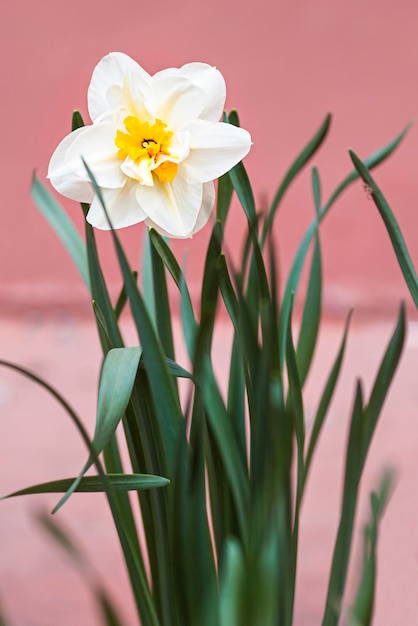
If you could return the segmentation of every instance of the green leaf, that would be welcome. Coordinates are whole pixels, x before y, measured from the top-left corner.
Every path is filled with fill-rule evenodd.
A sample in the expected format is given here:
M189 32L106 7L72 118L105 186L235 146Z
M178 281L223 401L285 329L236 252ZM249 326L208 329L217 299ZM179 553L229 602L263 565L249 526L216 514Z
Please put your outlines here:
M225 542L225 556L222 569L220 576L220 596L219 600L220 612L220 626L229 626L243 624L246 618L244 609L245 601L244 590L245 592L245 565L244 556L240 545L235 539L231 538Z
M381 191L365 165L355 154L353 151L349 151L351 158L356 169L362 179L365 183L374 202L382 218L392 243L399 265L416 307L418 308L418 277L413 264L400 228L395 216Z
M317 216L319 216L321 209L321 189L319 175L317 168L313 166L312 171L312 179L313 195L315 211Z
M86 247L74 225L68 217L64 210L41 183L34 176L32 184L32 196L39 209L64 245L76 266L89 292L90 292L90 283L88 269Z
M247 469L244 467L232 426L220 393L214 377L209 357L207 354L204 359L202 376L198 383L204 402L209 424L217 444L220 456L227 472L231 489L233 495L241 530L243 533L246 526L246 518L249 499Z
M320 244L318 234L315 240L315 245L312 259L307 292L303 312L297 347L297 360L300 382L302 386L306 380L312 361L318 335L321 313L322 285L322 268Z
M126 291L124 286L123 286L118 297L116 304L114 308L116 318L118 321L120 317L127 302L127 296ZM133 274L133 278L136 282L138 277L138 272L134 270Z
M95 457L95 462L102 485L102 491L106 491L109 504L121 544L132 585L138 612L141 617L143 626L158 626L155 609L148 585L141 557L137 550L137 539L135 533L135 527L130 526L130 520L121 514L121 510L119 506L120 501L116 498L117 494L112 491L99 459ZM95 456L95 451L91 444L90 439L79 417L61 394L45 381L29 370L8 361L0 360L0 364L21 373L39 385L54 397L68 414L79 432L90 454ZM73 482L74 478L69 480ZM123 490L120 495L124 494Z
M343 597L352 538L354 519L357 503L358 490L360 481L371 440L386 396L400 358L405 335L405 310L402 304L396 326L382 361L373 387L368 405L363 409L361 389L358 385L356 400L351 422L346 461L342 513L334 553L323 626L337 626L339 613L337 605Z
M105 446L114 432L125 411L131 395L142 351L140 347L113 348L106 354L103 364L100 379L96 423L93 445L99 453Z
M174 347L172 330L170 305L168 295L166 276L164 264L155 247L153 245L150 250L151 254L152 276L153 282L153 290L155 302L155 318L158 335L161 345L166 356L174 360Z
M164 477L142 474L107 474L106 477L112 489L116 491L136 491L161 487L168 485L170 481ZM24 495L29 495L45 493L60 493L67 492L77 478L67 478L43 483L31 486L14 492L0 498L2 500L13 497ZM105 492L102 477L94 475L95 476L84 476L75 489L76 492L92 493L93 492Z
M326 601L326 607L322 626L334 626L338 625L346 578L351 545L358 490L361 473L361 423L363 412L363 395L361 385L358 380L350 426L349 439L347 448L342 508L339 526L334 551Z
M184 378L193 379L193 375L177 363L167 357L166 357L165 361L167 366L168 371L176 378Z
M142 351L138 346L129 348L117 348L109 350L104 359L100 379L95 432L92 444L97 456L109 442L125 412L131 395ZM85 473L95 460L90 456L74 483L64 496L55 507L53 512L58 511L80 484Z
M150 229L149 234L151 241L161 258L165 266L170 273L181 294L181 310L187 350L190 358L193 358L195 337L197 332L197 325L195 319L191 298L184 276L172 252L162 237L154 229Z
M326 137L330 127L331 121L331 114L328 114L318 130L312 138L299 154L286 173L276 193L264 226L262 240L264 245L267 235L271 230L276 212L285 193L295 178L316 152L322 144Z
M229 116L227 116L227 121L231 124L237 127L240 127L240 123L238 114L237 110L233 109L229 114Z
M168 371L162 350L146 308L144 301L132 276L132 272L125 254L115 230L111 229L116 252L123 277L133 316L143 350L145 367L148 375L154 403L158 419L159 432L156 436L163 448L160 458L165 460L170 473L174 463L174 454L177 443L177 439L182 418L179 400L173 381ZM84 162L88 174L108 219L108 215L101 192L88 165Z
M61 524L57 523L57 518L53 518L51 515L44 512L40 512L36 516L37 521L48 535L66 554L77 568L81 569L90 567L87 557L70 537L68 533Z
M240 162L228 172L233 186L235 190L242 206L250 223L253 224L256 219L256 213L255 202L251 186L248 175L242 162Z
M76 130L79 128L84 127L84 122L81 114L78 110L74 110L73 112L72 119L72 123L71 128L72 126L72 131Z
M371 521L365 526L364 533L364 545L363 568L362 573L353 607L350 612L350 626L371 626L374 606L377 562L377 545L379 524L386 506L393 479L393 474L387 471L382 478L381 483L377 492L373 492L370 497L371 505Z
M341 369L343 358L345 351L347 337L349 325L352 313L350 312L347 319L341 345L322 394L315 416L305 461L305 481L309 471L313 454L327 413L334 393Z
M400 309L396 326L382 361L372 389L369 402L365 410L362 436L363 450L362 463L364 464L367 454L385 399L387 395L401 356L405 338L405 331L406 317L404 304L402 304Z
M195 439L193 449L188 443L186 436L186 425L184 425L184 435L179 442L176 458L176 473L170 493L170 520L171 544L173 552L172 561L175 565L176 574L174 581L178 620L177 624L198 624L204 626L212 626L217 622L210 618L217 595L217 578L208 520L207 502L205 485L206 481L204 445L204 432L200 430L199 437Z
M216 217L217 221L220 221L222 225L224 225L228 214L231 202L233 190L232 182L227 172L218 179L217 196L216 213Z
M288 405L293 416L297 447L297 473L298 495L300 487L302 483L304 472L304 452L305 432L304 413L302 393L302 388L297 365L296 356L293 343L291 327L291 323L289 323L286 350L286 361L288 374L289 384Z
M150 318L155 327L156 325L156 301L154 291L151 254L151 242L150 229L145 229L143 244L143 249L141 263L141 277L142 291L144 295L144 301Z
M332 207L343 191L359 177L357 171L352 171L341 183L307 229L294 258L287 280L283 297L279 323L279 336L281 348L281 362L283 365L285 352L285 341L290 310L290 305L292 294L296 294L305 260L311 242L317 231L319 225ZM410 126L409 124L393 141L367 158L365 162L366 167L370 169L375 167L389 157L398 146L405 136Z
M113 603L108 595L104 589L99 586L96 590L94 594L100 610L102 617L104 626L122 626L122 622L119 616Z

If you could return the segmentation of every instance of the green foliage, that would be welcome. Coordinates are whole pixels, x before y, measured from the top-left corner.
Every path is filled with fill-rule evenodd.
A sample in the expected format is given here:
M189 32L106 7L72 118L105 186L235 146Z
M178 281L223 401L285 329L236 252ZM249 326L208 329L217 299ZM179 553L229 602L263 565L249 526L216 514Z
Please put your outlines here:
M235 626L249 625L292 626L297 562L299 526L301 505L315 451L340 376L351 314L346 322L341 344L319 397L311 431L306 431L303 387L310 373L321 322L322 271L319 225L345 189L360 177L367 183L386 226L413 299L417 303L418 281L395 217L368 171L390 156L407 131L363 162L351 154L355 167L323 204L318 169L312 168L314 217L296 253L282 293L278 291L277 248L272 228L283 196L324 142L332 120L329 115L286 172L265 215L259 214L246 170L242 162L219 180L216 218L205 259L199 314L194 309L186 278L167 241L152 228L146 236L139 285L136 272L131 269L117 233L111 230L121 277L120 296L113 304L106 286L92 228L86 223L85 245L59 206L35 179L33 197L74 260L93 298L93 310L104 355L99 391L95 433L90 440L78 416L54 389L30 372L6 362L0 362L34 379L58 399L80 430L90 456L77 478L53 481L14 492L11 496L55 491L66 492L58 507L75 491L105 491L123 550L141 625L146 626ZM347 449L340 519L329 582L323 626L336 626L341 614L361 478L370 444L402 352L405 330L405 312L402 306L396 327L384 356L367 403L359 380L356 385ZM387 493L385 485L372 498L372 519L365 532L365 552L362 582L351 612L353 624L370 625L373 611L377 532ZM234 193L241 205L249 227L236 272L228 257L228 246L224 244L224 228ZM217 363L213 362L212 347L220 308L224 309L232 337L232 354L223 356L228 370L227 385L219 386ZM186 367L176 362L172 325L173 309L167 280L176 285L184 337L190 362ZM120 313L129 305L141 347L125 348L119 324ZM298 335L292 322L295 296L310 252L307 288ZM132 473L124 473L115 432L117 427L125 433ZM116 626L120 622L100 590L97 595L106 624ZM133 507L139 505L145 532L146 552L139 545ZM177 381L180 377L188 379L188 401L181 403ZM107 211L94 177L86 165L95 192ZM80 113L74 112L73 129L84 125ZM239 125L238 115L234 111L224 120ZM127 490L137 491L137 500L127 498ZM98 475L84 474L94 464ZM65 549L75 554L61 536ZM149 578L145 573L145 562L149 563Z

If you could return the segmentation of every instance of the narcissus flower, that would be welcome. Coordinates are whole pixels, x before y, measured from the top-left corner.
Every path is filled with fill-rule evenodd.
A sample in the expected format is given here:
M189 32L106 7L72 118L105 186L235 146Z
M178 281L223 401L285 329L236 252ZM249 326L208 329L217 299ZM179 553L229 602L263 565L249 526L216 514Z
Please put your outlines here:
M151 76L131 58L122 53L111 53L102 59L94 70L88 92L88 107L92 125L78 129L62 140L51 159L48 174L52 184L61 194L75 200L91 204L87 219L94 227L107 230L109 226L101 204L94 192L82 159L88 164L101 190L113 228L121 228L143 221L163 234L173 237L187 237L193 235L206 223L214 204L214 180L238 163L249 152L251 141L249 133L243 129L219 121L223 111L226 93L224 80L218 69L202 63L191 63L179 68L166 69Z

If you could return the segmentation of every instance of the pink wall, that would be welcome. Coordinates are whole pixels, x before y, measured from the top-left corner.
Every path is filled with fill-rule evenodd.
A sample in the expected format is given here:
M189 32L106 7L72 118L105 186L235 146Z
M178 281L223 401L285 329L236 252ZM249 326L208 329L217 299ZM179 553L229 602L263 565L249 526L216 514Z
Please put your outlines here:
M45 299L76 303L84 295L80 281L68 258L30 199L29 189L33 167L43 180L49 157L59 140L68 132L73 107L86 112L86 92L93 66L108 51L123 51L134 57L150 72L198 59L215 65L226 75L229 107L238 107L242 124L252 133L254 146L246 162L258 199L271 198L276 185L288 164L330 110L335 115L330 138L314 162L321 168L325 196L351 167L346 148L352 147L363 157L393 138L410 119L418 115L418 40L416 34L418 4L410 0L395 3L383 0L353 0L343 3L332 0L240 2L214 0L204 4L192 0L148 2L137 0L73 0L69 3L50 0L16 0L3 4L0 22L2 139L1 144L2 218L0 232L0 307L5 313L13 302L22 310ZM359 182L340 203L322 226L326 285L325 297L329 313L345 310L352 303L362 307L382 306L392 314L399 299L407 294L380 218ZM414 126L397 154L377 172L377 178L397 214L414 259L418 261L418 132ZM287 197L278 224L284 268L288 266L295 245L313 213L310 191L310 175L308 170ZM175 247L179 254L188 247L192 277L197 283L196 261L207 232ZM123 234L135 259L135 247L142 236L141 225ZM65 201L65 205L81 228L81 216L77 205ZM107 234L101 235L105 252L110 249ZM240 231L238 211L231 229Z

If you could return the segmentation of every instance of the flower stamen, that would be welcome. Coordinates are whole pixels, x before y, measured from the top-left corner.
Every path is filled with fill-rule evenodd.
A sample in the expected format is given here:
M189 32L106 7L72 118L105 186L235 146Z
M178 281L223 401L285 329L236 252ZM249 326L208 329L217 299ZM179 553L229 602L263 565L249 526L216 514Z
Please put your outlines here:
M127 132L117 130L115 139L115 143L118 148L118 156L123 162L128 156L137 166L144 165L148 171L156 174L160 182L172 182L177 173L178 167L177 163L167 159L173 156L170 153L170 143L173 136L173 132L167 130L167 125L158 118L152 125L148 122L141 122L136 116L127 116L124 120L124 125ZM145 160L146 164L142 163Z

